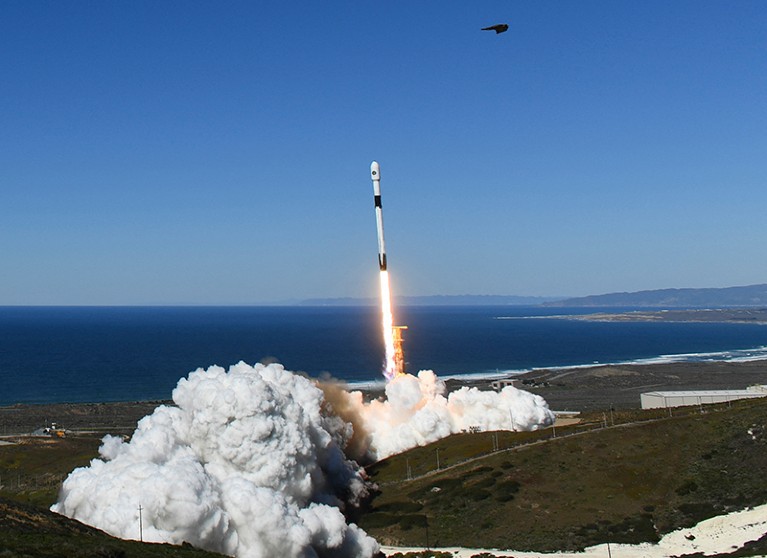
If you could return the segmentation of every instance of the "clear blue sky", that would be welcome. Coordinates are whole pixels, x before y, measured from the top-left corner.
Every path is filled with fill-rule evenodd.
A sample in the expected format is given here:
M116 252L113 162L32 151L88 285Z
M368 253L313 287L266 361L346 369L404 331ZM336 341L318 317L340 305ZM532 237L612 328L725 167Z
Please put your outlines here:
M717 287L767 282L767 2L742 0L465 1L308 2L71 1L6 0L0 6L0 304L228 304L274 302L308 297L377 296L377 249L369 164L380 161L389 264L395 295L466 294L577 295L671 287ZM479 28L508 21L510 30L498 36Z

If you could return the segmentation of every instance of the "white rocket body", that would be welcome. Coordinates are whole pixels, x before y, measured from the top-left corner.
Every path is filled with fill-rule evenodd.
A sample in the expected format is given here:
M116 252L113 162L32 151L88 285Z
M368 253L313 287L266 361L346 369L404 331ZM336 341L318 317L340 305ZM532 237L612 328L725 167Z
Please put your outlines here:
M371 178L373 182L374 197L376 217L378 243L379 253L378 251L379 268L382 272L387 270L387 263L385 247L382 209L380 183L380 168L377 162L373 161L371 165Z

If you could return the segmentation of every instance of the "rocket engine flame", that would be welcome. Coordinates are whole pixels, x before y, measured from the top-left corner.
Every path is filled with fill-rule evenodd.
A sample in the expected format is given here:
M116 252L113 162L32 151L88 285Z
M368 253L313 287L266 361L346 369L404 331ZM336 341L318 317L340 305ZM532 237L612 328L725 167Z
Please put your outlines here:
M388 271L380 271L381 300L382 312L382 325L385 354L384 368L383 373L388 382L397 375L397 368L395 360L395 348L393 318L391 302L391 295L389 282Z

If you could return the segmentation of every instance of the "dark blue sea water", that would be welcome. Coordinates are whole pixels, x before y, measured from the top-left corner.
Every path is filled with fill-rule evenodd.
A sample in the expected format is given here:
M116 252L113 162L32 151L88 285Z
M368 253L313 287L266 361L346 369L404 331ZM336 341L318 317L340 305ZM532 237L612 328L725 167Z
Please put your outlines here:
M216 364L227 367L241 360L251 363L276 359L289 369L319 376L326 373L351 382L373 382L381 379L382 350L379 309L372 307L0 307L0 404L168 399L177 380L197 368ZM500 306L496 307L398 307L396 321L409 326L404 339L409 370L432 369L440 376L491 373L534 368L661 359L698 360L744 358L767 358L767 327L753 324L671 323L604 323L548 318L554 314L587 313L583 310Z

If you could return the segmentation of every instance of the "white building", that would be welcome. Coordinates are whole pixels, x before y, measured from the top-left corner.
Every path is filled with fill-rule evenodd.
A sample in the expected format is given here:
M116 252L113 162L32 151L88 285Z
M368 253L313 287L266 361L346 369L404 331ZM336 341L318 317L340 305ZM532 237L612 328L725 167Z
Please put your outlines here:
M708 390L686 391L660 391L644 393L640 395L642 409L677 407L727 402L735 400L762 397L767 397L767 385L756 385L744 390Z
M507 386L511 386L516 388L520 387L521 383L519 379L501 379L497 380L491 381L491 385L496 391L500 391Z

